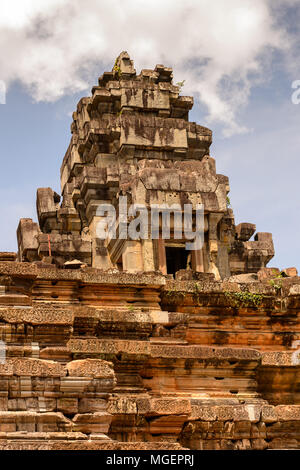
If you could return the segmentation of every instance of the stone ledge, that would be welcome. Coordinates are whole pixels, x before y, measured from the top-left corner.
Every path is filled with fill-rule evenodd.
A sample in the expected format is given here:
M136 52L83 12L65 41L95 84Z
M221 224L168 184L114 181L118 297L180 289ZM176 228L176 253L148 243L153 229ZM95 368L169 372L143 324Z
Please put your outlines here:
M50 268L41 267L34 263L21 262L0 262L0 275L7 275L21 278L45 280L58 280L79 281L88 284L104 284L138 286L144 285L146 287L160 287L166 284L165 278L162 274L157 272L144 273L129 273L112 270L105 271L93 268L84 268L76 270L68 269L59 269L54 266Z
M155 345L151 344L151 357L156 358L192 358L200 360L211 359L244 361L248 362L253 361L259 363L261 359L261 355L260 352L254 349L246 348L211 347L189 345L185 346L167 345Z
M68 376L82 377L89 376L96 378L114 378L113 364L99 359L86 359L84 360L76 360L68 363L66 367L68 372Z
M5 363L0 364L0 376L10 376L14 375L19 376L31 376L42 377L42 376L49 377L62 377L67 375L67 371L66 366L54 361L37 359L29 358L8 358Z
M73 325L74 315L73 311L69 308L57 307L58 306L49 307L46 305L41 306L36 304L29 308L14 308L10 307L4 308L0 308L0 320L9 323L16 324L20 324L45 325L51 324L62 325Z
M300 349L293 351L272 351L262 352L262 366L272 366L277 367L286 366L295 367L300 366Z
M113 365L111 363L98 359L88 359L71 361L66 365L50 360L30 358L8 358L4 363L0 363L0 376L9 376L34 377L56 377L70 381L76 378L80 379L87 377L90 381L93 378L100 379L105 378L114 379Z
M150 356L150 343L146 341L118 340L94 339L93 338L87 339L79 339L75 338L70 340L67 344L68 347L73 354L79 353L100 354L114 354L125 353L135 355L143 355Z
M167 442L123 442L109 441L101 439L97 440L92 439L88 440L83 439L73 440L69 439L65 440L48 440L48 443L45 439L38 440L30 439L22 441L22 439L17 441L7 439L9 440L0 440L0 450L63 450L67 451L82 450L123 450L128 451L133 450L137 451L148 450L173 450L175 451L190 450L177 443Z

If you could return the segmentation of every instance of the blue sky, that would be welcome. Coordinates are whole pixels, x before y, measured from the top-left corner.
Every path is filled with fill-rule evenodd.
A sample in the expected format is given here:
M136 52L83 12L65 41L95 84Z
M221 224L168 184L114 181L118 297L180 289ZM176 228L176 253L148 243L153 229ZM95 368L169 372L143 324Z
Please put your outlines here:
M189 118L213 129L213 143L210 154L216 159L218 173L229 175L231 188L230 198L237 222L255 222L258 231L269 231L273 233L276 255L269 265L281 267L295 266L300 268L299 170L300 134L300 106L292 103L292 82L300 78L300 68L298 64L298 39L299 1L236 0L218 0L208 9L211 3L204 0L182 2L148 2L129 0L125 2L86 0L85 9L94 11L94 15L81 12L78 0L73 0L71 8L68 0L57 0L41 2L13 0L0 21L0 77L7 85L6 104L0 104L1 170L0 201L0 215L2 223L0 234L0 251L16 251L15 231L20 217L36 218L35 207L36 188L50 186L59 193L59 169L70 138L71 114L80 98L87 95L101 73L112 68L115 57L126 48L136 63L137 72L142 68L153 68L158 62L174 67L175 80L186 80L182 93L195 95L195 106ZM13 16L17 3L21 9L19 18ZM177 37L172 37L173 30L177 31ZM3 37L7 42L4 48Z

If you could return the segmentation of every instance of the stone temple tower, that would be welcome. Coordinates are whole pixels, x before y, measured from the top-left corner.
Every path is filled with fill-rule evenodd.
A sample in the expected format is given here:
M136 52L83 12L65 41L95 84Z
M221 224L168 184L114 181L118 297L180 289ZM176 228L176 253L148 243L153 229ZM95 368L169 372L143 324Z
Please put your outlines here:
M163 274L175 275L179 271L188 269L192 272L214 273L217 280L236 274L255 273L267 264L274 255L271 233L257 233L253 241L249 241L256 229L255 225L246 223L235 226L233 212L228 206L229 181L227 177L216 173L216 164L209 151L212 140L212 131L189 120L188 116L193 104L193 98L180 95L181 87L172 83L172 69L158 64L154 70L143 69L138 76L127 52L121 52L111 72L105 72L99 79L98 85L93 87L91 97L83 98L79 101L71 127L72 137L61 167L61 197L49 188L40 188L37 192L38 224L29 219L21 219L18 229L19 261L47 261L60 267L84 264L101 270L114 269L130 272L148 272L159 271ZM174 214L171 218L171 229L170 238L128 240L118 238L102 240L97 237L97 225L101 219L97 212L98 205L110 203L116 208L118 225L118 203L121 196L127 196L127 204L143 204L149 208L154 204L176 204L183 208L185 204L191 204L194 211L198 203L204 205L204 243L201 249L188 253L185 247L186 239L174 239Z
M104 73L88 98L81 99L73 116L72 137L61 167L61 196L49 188L37 189L38 224L29 219L21 219L18 229L18 253L0 252L0 450L182 450L300 449L300 281L296 268L278 269L265 266L275 253L271 234L255 233L255 225L247 223L236 225L228 201L229 185L227 177L216 173L215 160L208 154L213 135L210 130L187 120L194 99L180 95L181 87L172 84L172 70L161 65L137 75L129 55L124 51L117 59L111 72ZM169 213L169 233L163 233L164 219L162 212L157 219L156 237L152 236L153 224L146 223L142 237L119 236L137 220L131 209L135 205L143 209L148 219L153 207L176 206L176 211ZM187 251L190 231L178 231L178 216L190 209L189 228L197 227L198 208L201 204L202 243ZM103 207L113 209L117 237L109 230L99 237L99 229L108 219Z

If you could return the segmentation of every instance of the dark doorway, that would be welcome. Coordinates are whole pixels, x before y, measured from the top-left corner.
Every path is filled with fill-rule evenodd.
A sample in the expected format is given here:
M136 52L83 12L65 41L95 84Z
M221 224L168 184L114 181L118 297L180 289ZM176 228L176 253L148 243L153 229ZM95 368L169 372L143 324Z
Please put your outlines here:
M118 267L119 271L123 271L123 266L122 255L117 262L116 265L117 263L117 269Z
M186 269L187 267L187 260L189 252L189 251L184 248L178 247L166 247L166 253L167 273L170 274L174 274L181 269Z

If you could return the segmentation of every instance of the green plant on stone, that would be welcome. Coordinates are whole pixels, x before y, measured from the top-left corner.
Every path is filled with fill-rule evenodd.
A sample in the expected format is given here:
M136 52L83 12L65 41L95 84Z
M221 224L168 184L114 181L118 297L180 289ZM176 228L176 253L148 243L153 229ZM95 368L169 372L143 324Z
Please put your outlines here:
M280 279L284 277L284 276L283 272L279 272L279 274L274 268L273 271L273 278L277 279L280 278Z
M180 81L182 82L178 82L175 84L179 87L179 91L180 93L184 85L185 81L185 80Z
M196 302L197 300L197 305L199 305L201 300L201 292L203 292L201 288L201 285L197 282L195 282L194 287L194 291L193 296L195 300Z
M166 295L169 296L175 295L177 293L176 289L168 289L170 290L166 291Z
M269 282L270 285L276 289L276 291L280 291L282 287L282 279L284 276L284 274L282 272L278 273L277 271L273 270L273 277Z
M177 291L176 287L175 289L169 289L168 292L167 290L165 295L168 297L172 297L174 300L177 299L183 301L185 297L186 294L183 292Z
M197 293L201 292L201 290L198 282L196 282L194 286L194 291Z
M248 291L242 291L238 292L225 292L225 296L227 297L230 302L231 305L235 307L258 307L261 303L263 299L263 295L259 294L252 293Z
M282 281L280 279L276 278L275 279L271 279L269 282L270 285L276 289L276 291L280 291L282 287Z
M113 69L113 71L117 76L117 77L119 80L122 76L122 72L120 66L118 66L117 61L119 59L116 59Z

